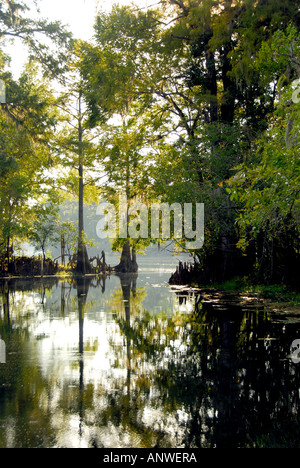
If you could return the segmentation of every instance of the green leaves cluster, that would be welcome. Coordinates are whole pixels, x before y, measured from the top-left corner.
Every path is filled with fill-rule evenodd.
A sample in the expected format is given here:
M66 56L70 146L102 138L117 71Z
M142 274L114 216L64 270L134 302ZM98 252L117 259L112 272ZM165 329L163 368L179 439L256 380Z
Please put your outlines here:
M57 203L59 196L54 192L53 173L56 152L55 133L60 119L57 104L57 99L54 94L52 84L46 75L52 78L58 76L66 65L66 58L69 51L71 37L59 23L50 23L45 20L32 18L33 14L25 2L3 1L0 6L0 78L6 85L6 102L1 104L0 111L0 254L8 252L12 244L32 238L32 228L39 220L39 205L46 202ZM14 78L8 67L10 56L3 52L6 38L13 38L22 42L31 54L31 58L18 79ZM53 48L54 44L57 48L57 55Z
M283 97L299 74L299 2L286 2L224 1L171 0L164 2L163 8L157 7L140 10L134 7L115 7L110 15L100 14L95 26L95 44L79 43L77 49L78 61L92 126L103 125L103 121L118 115L133 122L132 127L140 138L135 141L138 157L131 167L148 176L145 195L171 202L204 202L206 206L206 248L197 254L200 259L215 255L221 265L231 264L235 254L239 265L238 247L244 246L251 265L255 250L262 257L267 250L260 244L274 241L282 226L289 230L289 238L295 238L297 228L298 186L298 113ZM104 169L110 182L104 190L106 195L129 182L125 168L132 150L127 151L128 133L109 123L105 131L110 137L103 140L108 151L103 150ZM141 190L137 178L129 183L131 192L135 194ZM118 146L108 143L118 132ZM297 251L296 242L288 247ZM141 147L149 159L142 156ZM269 249L269 258L274 253Z
M237 221L240 229L240 237L239 245L246 249L252 239L256 239L264 232L269 242L282 238L282 242L289 243L286 235L288 230L294 234L294 247L296 252L300 229L300 199L300 195L299 126L300 109L298 105L286 100L293 95L293 86L288 86L285 91L281 102L278 106L270 121L268 129L257 143L257 147L252 159L246 163L236 168L239 172L229 180L229 192L233 200L240 204L241 210ZM291 133L287 134L290 128Z
M12 0L3 0L0 5L0 40L7 39L12 39L20 41L27 46L30 57L39 61L42 65L45 74L53 78L66 71L68 67L68 62L67 58L72 50L73 42L72 35L62 25L59 21L54 22L50 22L36 14L39 10L36 0L30 7L28 2L21 0L16 1Z
M247 256L248 271L257 264L268 273L264 276L274 280L274 271L285 271L277 277L284 280L289 260L300 252L296 240L299 234L299 107L292 97L300 69L299 1L215 0L166 0L161 4L143 9L133 6L114 6L110 13L99 13L95 23L95 34L92 42L74 41L59 24L30 19L25 3L5 2L0 7L0 38L12 35L26 42L52 77L66 66L71 70L69 90L57 101L46 88L34 82L33 71L28 69L17 84L6 75L10 83L8 104L3 107L0 115L2 128L1 173L3 200L13 200L5 183L5 177L17 177L14 190L20 185L19 202L8 202L14 206L34 198L33 191L39 192L36 181L51 164L57 164L62 177L55 180L56 188L78 195L82 209L83 199L102 197L117 205L118 192L125 192L129 200L141 199L148 202L159 200L171 203L204 202L206 207L206 247L194 255L203 264L219 265L224 275L234 273L241 263L242 253ZM38 38L40 31L56 43L56 53L52 53ZM273 252L277 245L281 248L280 260ZM72 43L74 47L72 61L67 54ZM73 107L75 91L80 108ZM0 58L3 67L6 59L2 52ZM68 59L63 64L62 53Z
M39 81L34 69L28 68L21 76L18 82L12 80L6 80L7 88L7 104L3 104L0 113L1 141L0 154L1 164L0 199L1 213L0 230L1 243L5 244L6 240L15 236L21 236L25 234L30 224L30 214L33 200L47 193L51 185L45 176L45 170L51 168L52 161L51 154L51 138L55 129L56 115L53 98L44 82Z

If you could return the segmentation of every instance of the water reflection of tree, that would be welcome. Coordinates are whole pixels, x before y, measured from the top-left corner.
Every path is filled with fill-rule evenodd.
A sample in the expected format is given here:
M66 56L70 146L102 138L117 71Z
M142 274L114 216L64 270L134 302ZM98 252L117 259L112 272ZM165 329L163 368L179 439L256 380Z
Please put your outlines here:
M49 388L36 361L34 365L27 353L28 333L25 327L26 321L26 315L24 318L24 303L22 299L31 291L40 295L41 300L39 305L43 309L43 300L45 293L50 291L57 283L56 278L52 281L8 280L0 283L0 322L1 338L6 342L7 364L0 367L0 447L4 448L11 447L17 448L48 447L55 445L55 436L51 423L51 408L45 404ZM43 407L40 403L43 398Z
M136 276L130 275L120 275L121 289L115 293L112 302L116 322L124 339L124 346L117 347L112 337L111 344L115 357L115 367L127 369L127 376L126 383L118 381L118 392L106 390L108 401L107 410L100 415L101 424L113 423L117 427L121 426L125 433L129 433L132 440L139 438L139 446L149 447L153 446L168 447L176 445L176 430L173 425L177 422L174 416L180 408L180 404L171 392L172 388L172 367L177 365L166 353L167 348L174 358L175 340L181 340L186 321L185 317L168 318L165 313L154 315L143 310L142 301L145 297L143 289L136 290ZM150 415L151 423L146 414L152 411L156 411L156 420ZM174 360L179 361L180 356ZM121 308L120 304L125 304Z
M183 437L177 439L177 443L186 447L216 447L299 446L300 425L299 416L299 390L300 378L299 367L295 367L287 358L289 347L295 336L295 330L276 320L266 313L233 305L223 309L215 309L200 303L194 314L169 317L163 314L153 316L145 311L129 320L128 310L125 318L116 318L121 332L131 346L130 366L135 369L134 382L135 394L139 396L140 407L135 412L140 415L145 408L160 409L162 415L175 414ZM162 417L160 435L156 443L164 439L162 434L168 430ZM155 401L149 397L151 393L156 395Z
M255 446L260 445L299 446L299 420L296 416L299 409L299 368L295 369L286 358L288 347L292 339L287 337L287 331L282 324L274 322L266 314L248 311L233 307L226 311L215 311L202 307L191 317L183 339L189 345L183 359L177 362L173 358L171 389L177 400L183 403L186 411L190 416L189 422L185 430L186 435L184 441L185 446L190 447L216 446L220 447ZM171 379L162 371L159 377L164 385L165 378ZM279 338L273 341L270 337Z
M53 415L53 402L59 394L59 407L56 411L60 416L62 426L67 427L70 422L70 408L74 410L83 421L86 402L84 384L84 315L91 278L79 278L75 283L71 281L65 281L61 283L60 303L48 304L45 298L54 292L53 288L58 287L58 279L38 281L21 280L5 282L0 285L0 335L7 345L7 365L0 367L0 425L4 421L3 428L0 432L0 446L5 447L9 444L14 447L51 447L57 444L57 435ZM29 350L34 351L34 347L28 348L28 341L31 339L29 329L40 311L47 315L52 313L52 306L56 317L59 309L62 317L75 307L71 293L75 286L77 292L76 296L78 309L78 355L79 379L76 386L69 388L71 382L67 379L62 381L64 385L60 386L55 372L44 376L37 358L28 354ZM29 313L24 306L26 298L31 296L35 297L35 309Z
M85 310L90 304L88 295L90 288L97 288L97 299L101 301L103 284L97 285L95 279L83 278L75 284L78 322L78 359L74 365L78 366L79 373L74 381L64 378L58 383L59 374L43 376L37 362L32 362L27 355L28 329L22 311L22 302L14 301L14 291L28 291L24 285L13 287L11 291L1 289L2 305L0 316L1 336L8 344L9 366L0 367L0 404L0 425L4 420L6 425L0 434L0 446L6 446L8 432L12 435L14 446L26 447L55 446L59 443L57 420L67 433L73 415L79 418L78 435L89 446L101 447L105 445L104 433L112 428L118 432L118 446L163 447L179 446L188 447L271 447L276 446L299 447L300 433L299 404L300 365L292 364L287 357L292 342L300 331L300 326L252 309L232 306L223 308L200 302L193 314L156 315L143 310L144 290L136 288L136 277L120 277L120 287L111 299L116 325L124 341L120 346L117 335L111 335L111 356L113 360L111 373L94 382L85 376L84 357L87 345L84 335ZM59 303L57 310L68 313L69 289L62 308ZM43 296L40 284L36 290ZM75 310L72 302L70 309Z
M97 423L103 426L108 426L112 424L121 431L120 439L128 434L133 444L134 439L139 447L151 447L156 445L160 440L164 446L171 446L171 442L167 435L158 427L149 427L143 419L143 411L146 407L147 401L145 397L149 391L148 382L146 376L140 368L139 356L137 355L136 336L130 322L138 320L143 312L142 303L146 296L145 288L137 288L137 274L119 274L121 288L115 291L110 301L110 305L114 313L115 321L118 325L124 340L123 346L117 346L112 336L110 343L113 349L115 368L123 368L127 370L126 379L115 382L114 388L117 384L118 392L113 388L106 389L106 394L107 402L106 409L97 415ZM93 442L97 445L97 441Z
M112 426L119 432L119 440L128 436L133 440L138 437L140 445L146 447L155 443L159 435L153 430L144 425L139 416L139 405L136 400L136 391L131 389L131 341L127 339L125 366L127 372L125 380L113 380L109 386L107 381L102 381L102 385L96 385L92 382L86 380L84 376L84 369L86 341L84 335L85 309L89 307L88 294L90 288L96 287L99 292L99 300L101 296L99 285L95 284L95 280L89 277L77 278L75 285L77 292L78 318L79 331L78 348L79 376L78 384L74 381L72 387L67 380L61 390L60 405L63 410L65 425L71 414L77 414L79 418L78 432L79 438L87 442L84 433L88 427L92 425L92 432L97 433L97 427L108 428ZM136 289L136 274L126 278L122 276L121 281L121 290L116 290L111 300L111 305L116 316L130 325L131 306L139 308L145 295L144 289ZM102 447L102 436L92 435L88 444L97 447ZM99 406L99 400L106 403ZM116 357L115 366L119 365ZM114 347L113 337L111 343ZM100 288L103 290L103 283Z

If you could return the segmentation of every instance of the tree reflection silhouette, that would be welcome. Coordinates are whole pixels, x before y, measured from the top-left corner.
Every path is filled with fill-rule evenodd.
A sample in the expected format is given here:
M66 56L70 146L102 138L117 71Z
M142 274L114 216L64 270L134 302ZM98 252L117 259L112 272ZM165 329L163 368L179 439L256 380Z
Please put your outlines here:
M299 317L274 314L251 307L229 304L220 294L218 302L200 296L192 313L182 312L182 308L175 308L173 314L144 310L145 288L138 288L137 275L121 275L117 287L113 290L117 277L113 278L113 286L91 277L80 278L69 285L68 293L62 282L34 284L39 297L32 297L32 283L10 283L0 289L0 333L7 345L9 366L0 367L0 423L3 427L0 437L0 446L5 446L9 435L12 446L26 447L67 445L75 440L87 446L100 447L112 447L114 443L121 447L219 447L299 447L300 433L299 409L300 365L293 364L288 356L291 344L300 334ZM53 334L46 348L55 354L50 363L30 354L33 350L43 350L43 337L34 336L35 326L38 321L45 326L53 326ZM55 344L57 328L63 331L75 330L66 349L62 340ZM95 333L88 335L89 326L106 333L104 344ZM69 360L65 366L55 358L64 359L64 349ZM104 360L98 365L94 359L98 354ZM28 298L28 310L24 308ZM69 375L62 374L65 368Z
M117 318L121 332L131 344L131 366L138 370L135 385L136 390L157 394L156 402L147 400L153 410L160 408L163 414L170 412L177 414L178 423L184 435L176 441L186 447L226 447L299 446L299 367L293 366L286 355L295 334L295 327L291 328L279 321L273 319L271 315L251 307L239 306L233 304L215 308L200 301L194 314L168 317L163 314L153 316L145 311L130 321L129 285L122 286L126 310L126 320ZM160 425L162 434L167 428L163 419ZM138 377L143 377L143 386ZM183 422L178 417L180 412Z
M76 283L78 306L78 312L79 334L79 398L78 411L80 419L79 428L79 437L82 437L82 434L84 422L85 405L84 384L84 320L85 308L87 303L87 299L90 286L93 278L89 276L81 276L76 278Z

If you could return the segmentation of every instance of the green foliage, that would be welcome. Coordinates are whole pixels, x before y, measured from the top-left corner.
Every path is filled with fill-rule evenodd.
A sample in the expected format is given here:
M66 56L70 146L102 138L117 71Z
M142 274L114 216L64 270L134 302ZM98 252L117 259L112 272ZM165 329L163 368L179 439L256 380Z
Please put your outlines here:
M37 184L37 178L43 176L51 164L57 164L61 177L56 179L56 186L79 197L82 212L83 198L97 200L100 195L117 206L119 193L123 191L130 202L139 198L149 204L153 199L173 203L206 203L205 248L194 254L203 266L213 258L221 271L239 268L243 250L251 267L262 272L265 279L270 279L276 269L285 279L289 264L283 260L299 254L299 106L292 97L300 70L299 2L294 0L265 2L258 1L205 0L201 1L169 0L148 9L114 6L111 13L100 13L96 19L94 43L76 41L73 60L64 63L75 73L68 75L73 83L68 92L55 101L46 85L37 82L35 67L27 67L19 82L15 83L8 74L2 73L8 84L8 104L2 107L1 115L0 158L2 226L2 240L26 230L27 211L31 199L45 194L45 184ZM7 1L0 6L0 36L22 37L36 54L36 58L55 73L61 69L63 56L72 42L60 25L28 19L29 13L26 4ZM50 49L37 38L37 31L64 47L50 57ZM7 59L1 51L0 63L3 67ZM125 240L117 240L114 247L121 248ZM7 187L7 180L13 181L13 187ZM60 115L52 109L62 108ZM76 100L78 109L71 108ZM83 231L81 218L79 232Z
M32 227L29 232L29 240L36 249L36 251L41 251L45 260L46 252L46 248L56 243L60 240L58 229L57 220L57 215L55 207L48 205L44 205L36 207L35 212L35 219L33 223Z
M100 14L95 25L95 45L78 42L77 55L92 126L101 125L115 114L133 117L131 125L137 136L135 153L120 150L128 147L128 136L116 139L116 127L108 122L105 128L105 142L102 148L104 170L109 178L103 192L109 197L120 187L135 195L140 191L138 179L143 180L145 197L171 202L204 202L206 207L206 248L197 255L204 258L219 251L226 258L229 249L234 252L236 243L240 248L249 234L248 226L253 225L248 242L255 238L255 229L259 232L268 231L269 239L277 233L280 223L286 227L286 217L291 211L293 220L297 209L297 168L296 147L284 156L273 152L274 147L281 148L280 144L290 145L292 137L286 130L289 120L284 129L277 124L274 109L277 96L276 92L296 77L299 64L297 10L295 2L287 1L283 9L280 1L265 3L248 0L244 2L220 1L187 2L170 0L164 4L164 8L150 8L146 11L139 11L129 7L114 7L111 14ZM265 190L254 190L254 180L263 185ZM294 236L295 222L288 225L289 235ZM128 176L129 159L132 166L132 181ZM144 150L149 157L145 167ZM294 125L294 138L298 132Z
M299 105L291 103L291 99L293 92L292 86L286 86L284 93L281 89L281 100L269 122L269 128L257 143L251 159L237 168L238 172L229 182L229 191L233 200L240 204L241 208L238 220L240 231L240 245L246 248L252 238L257 239L261 232L265 232L269 240L286 233L287 226L299 234L300 223L299 198L300 189L299 134L299 124L300 110Z
M22 41L28 48L32 59L39 61L43 68L45 74L51 77L56 77L62 72L67 70L68 64L68 57L73 45L72 35L64 28L60 22L51 22L42 18L32 19L32 10L29 2L20 0L16 1L10 0L1 1L0 8L0 40L7 38L11 38ZM34 1L34 8L38 8Z
M53 162L53 137L57 120L57 113L54 99L49 88L49 84L45 80L41 81L34 66L27 66L17 83L10 75L6 74L7 96L7 104L2 104L0 112L0 126L1 130L0 143L0 208L1 212L0 227L0 242L3 250L13 238L25 239L32 220L31 213L33 201L50 193L52 186L46 171L51 171Z

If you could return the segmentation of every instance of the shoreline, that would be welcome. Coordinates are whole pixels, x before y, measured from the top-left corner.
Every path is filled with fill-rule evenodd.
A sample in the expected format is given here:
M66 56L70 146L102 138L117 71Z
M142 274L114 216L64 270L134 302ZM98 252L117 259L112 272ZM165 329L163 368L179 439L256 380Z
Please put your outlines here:
M205 285L170 285L170 289L179 294L199 294L201 297L200 301L206 303L211 303L214 307L235 306L249 308L255 308L286 315L291 315L295 314L300 316L300 293L293 291L283 291L283 287L276 285L252 285L244 288L228 289L225 282L224 284L213 285L209 286ZM272 292L275 288L281 288L280 293ZM266 291L272 291L266 296L266 292Z
M300 315L300 293L295 291L291 291L281 285L248 284L240 285L239 280L235 280L218 284L209 285L183 284L168 284L171 291L178 294L199 294L205 303L209 302L213 305L228 305L244 307L264 308L266 310L277 313L287 315L293 314ZM108 272L94 273L83 275L79 275L75 273L38 276L14 276L0 277L0 284L4 284L11 281L34 281L55 280L57 281L69 279L74 280L81 278L86 278L101 277L105 278L117 275L115 271Z

